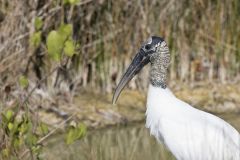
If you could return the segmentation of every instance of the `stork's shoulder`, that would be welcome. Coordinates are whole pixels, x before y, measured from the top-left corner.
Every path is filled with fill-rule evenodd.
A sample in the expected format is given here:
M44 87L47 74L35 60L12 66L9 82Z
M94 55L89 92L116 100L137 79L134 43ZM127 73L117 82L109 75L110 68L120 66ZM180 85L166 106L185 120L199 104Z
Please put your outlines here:
M186 103L180 100L172 93L170 89L166 88L167 89L163 89L159 87L155 87L151 85L149 87L147 99L147 111L152 112L155 114L158 114L158 116L165 116L165 115L170 118L172 116L182 115L178 118L180 118L186 114L192 115L195 114L195 111L193 107Z

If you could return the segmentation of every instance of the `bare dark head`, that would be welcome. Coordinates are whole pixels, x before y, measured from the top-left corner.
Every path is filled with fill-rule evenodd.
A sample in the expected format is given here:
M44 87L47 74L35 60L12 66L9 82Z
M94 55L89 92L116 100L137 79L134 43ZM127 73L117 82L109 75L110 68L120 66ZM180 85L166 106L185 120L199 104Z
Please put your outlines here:
M167 69L169 65L170 61L170 57L169 50L166 43L163 38L155 36L151 36L146 42L144 42L125 73L122 77L115 91L113 98L113 104L116 102L122 90L126 85L146 64L151 63L150 80L152 85L156 87L166 88L166 77Z

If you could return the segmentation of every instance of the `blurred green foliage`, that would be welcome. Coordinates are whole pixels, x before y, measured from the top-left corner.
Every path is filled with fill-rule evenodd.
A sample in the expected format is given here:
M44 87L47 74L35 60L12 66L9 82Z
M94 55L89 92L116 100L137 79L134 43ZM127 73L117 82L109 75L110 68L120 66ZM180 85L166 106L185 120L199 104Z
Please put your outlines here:
M35 28L36 30L40 30L42 28L43 24L43 22L41 18L37 17L36 16L34 23Z
M4 144L1 149L0 159L18 159L24 156L24 152L28 152L33 153L34 157L39 158L39 155L42 148L42 145L38 142L41 137L48 133L48 129L47 125L40 123L40 125L33 124L33 120L29 114L25 113L19 117L18 115L17 117L18 110L16 109L20 106L16 106L15 108L6 110L6 111L1 114L2 120L0 123L1 129L0 127L0 132L3 137L1 137ZM36 132L35 127L40 128L38 127L42 128Z
M22 100L19 99L16 106L1 112L2 121L0 121L0 134L2 141L0 144L0 159L21 159L27 155L31 155L32 159L40 159L40 154L43 147L42 143L42 139L50 133L48 125L40 121L33 113L29 112L28 105L20 103ZM30 37L30 44L34 49L38 49L42 43L45 45L50 59L50 63L58 62L60 66L62 60L66 57L72 57L75 53L75 46L79 46L79 44L75 45L75 43L72 38L73 27L72 24L63 23L62 22L60 26L53 30L50 30L46 38L46 43L42 38L42 28L44 24L41 18L36 17L34 21L34 25L35 31ZM79 124L76 126L70 126L66 134L66 143L70 144L84 136L86 132L86 128L83 124ZM19 86L23 89L22 92L28 92L29 81L27 75L23 74L18 79ZM74 5L80 1L76 0L68 0L63 4L69 4ZM19 109L20 107L24 109L24 113L20 113Z
M71 57L74 53L75 48L74 47L73 41L71 37L72 33L72 25L70 24L62 24L59 28L58 30L54 30L49 33L47 37L47 47L49 56L54 60L59 61L60 61L63 51L66 55Z
M40 160L40 155L43 146L41 145L40 140L50 132L48 126L48 125L33 118L31 113L26 110L22 115L19 114L19 110L16 108L20 107L20 103L13 109L9 109L2 113L2 121L0 121L1 129L0 127L0 132L3 137L3 141L4 147L0 148L1 152L0 159L20 159L25 156L28 151L32 156ZM64 55L71 57L75 52L75 46L72 37L72 25L62 23L58 29L50 31L48 35L46 44L48 53L50 58L55 61L60 62ZM70 144L84 136L86 132L86 127L80 123L78 126L70 128L67 133L66 143ZM34 48L38 48L42 42L42 33L41 29L43 25L43 22L40 18L36 17L34 22L36 32L30 37L30 43ZM24 89L28 88L29 82L27 76L21 75L18 80L20 87ZM24 107L28 109L28 106Z
M64 5L67 4L75 5L81 1L79 0L63 0Z
M41 122L34 116L29 113L31 112L25 112L20 115L18 110L19 104L15 107L7 110L1 113L0 130L1 141L0 146L0 159L24 159L29 156L28 152L35 159L40 159L41 157L40 155L44 146L42 144L43 140L47 137L52 133L47 124ZM66 135L65 142L69 145L85 136L87 129L85 125L80 123L76 125L70 125L66 131Z
M83 124L80 123L76 126L70 126L67 132L65 139L66 144L69 144L67 145L71 144L77 140L78 140L83 137L86 133L86 126Z
M30 38L30 42L31 46L35 47L35 48L39 47L41 40L41 33L42 35L41 31L38 31L34 33Z
M27 87L29 83L27 77L22 75L19 77L19 83L22 88L26 88Z
M68 40L65 42L64 51L64 52L67 56L72 57L74 53L74 42L72 40Z
M36 17L34 21L34 25L36 32L32 34L32 36L30 38L30 42L31 46L35 47L35 48L39 47L40 44L42 40L41 38L42 34L41 29L43 25L43 21L38 17Z

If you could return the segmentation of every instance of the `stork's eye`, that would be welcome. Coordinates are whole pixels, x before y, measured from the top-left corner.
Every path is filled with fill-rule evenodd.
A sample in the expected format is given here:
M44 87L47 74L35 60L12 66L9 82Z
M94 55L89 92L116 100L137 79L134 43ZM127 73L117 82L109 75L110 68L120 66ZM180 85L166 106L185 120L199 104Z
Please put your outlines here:
M146 46L145 44L145 49L148 50L152 47L150 46L152 45L148 44Z

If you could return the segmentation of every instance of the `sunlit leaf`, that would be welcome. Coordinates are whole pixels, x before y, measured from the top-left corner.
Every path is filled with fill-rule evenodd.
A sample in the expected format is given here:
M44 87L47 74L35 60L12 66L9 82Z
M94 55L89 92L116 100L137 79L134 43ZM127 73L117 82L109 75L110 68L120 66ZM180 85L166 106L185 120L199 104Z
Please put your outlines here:
M6 117L8 121L12 118L14 113L13 112L12 110L7 110L6 115L5 113L5 117Z
M62 24L56 32L55 30L50 32L47 38L47 44L48 52L51 58L58 61L60 60L60 56L63 49L65 48L66 54L66 55L70 56L73 54L74 46L73 48L71 42L67 42L66 46L65 43L68 40L72 33L72 25L70 24Z
M75 5L81 1L79 0L63 0L63 3L64 5L67 4Z
M67 56L72 57L74 53L75 48L74 50L74 44L72 40L69 40L65 42L64 52Z
M41 146L37 145L38 146L34 146L31 148L33 153L38 154L41 152L42 148Z
M69 3L72 5L74 5L80 2L80 0L69 0Z
M72 32L72 24L61 24L61 25L58 30L58 32L62 39L62 41L63 43L66 39L67 40L68 37L71 36Z
M8 129L11 131L12 130L14 126L13 123L9 122L11 123L8 123Z
M35 32L30 38L30 44L34 47L36 48L40 45L41 41L41 33L42 35L41 31L37 31L39 32Z
M68 132L66 138L66 142L68 145L73 143L75 139L74 133L74 129L72 127Z
M9 122L8 124L8 128L10 132L10 134L16 138L17 135L18 137L19 133L19 121L15 120L13 122Z
M35 134L34 136L34 134L30 132L30 133L27 134L26 139L26 144L29 146L33 146L37 144L37 138Z
M80 138L86 134L87 129L85 125L80 123L79 125L78 123L78 137Z
M43 24L42 18L41 20L39 17L36 17L34 23L34 25L36 29L37 30L41 29L41 28Z
M20 75L19 82L19 83L22 88L26 88L27 87L29 83L27 77L22 75L21 77Z
M66 139L66 144L69 144L67 145L71 144L77 140L83 137L86 133L86 126L82 124L80 124L76 127L70 127L67 133L66 137L65 141Z
M48 126L46 124L42 123L40 123L41 132L44 134L47 134L49 130L48 131Z
M57 31L51 31L48 36L47 39L47 46L48 52L51 58L57 61L61 60L60 59L60 54L63 47L63 42L62 38Z
M22 140L18 138L15 138L13 144L15 148L16 146L16 148L21 146L22 144Z
M10 153L9 149L6 148L2 150L1 153L3 156L8 157L9 157L9 151Z

